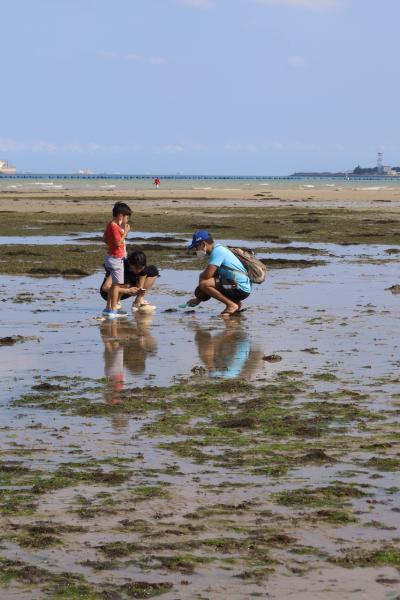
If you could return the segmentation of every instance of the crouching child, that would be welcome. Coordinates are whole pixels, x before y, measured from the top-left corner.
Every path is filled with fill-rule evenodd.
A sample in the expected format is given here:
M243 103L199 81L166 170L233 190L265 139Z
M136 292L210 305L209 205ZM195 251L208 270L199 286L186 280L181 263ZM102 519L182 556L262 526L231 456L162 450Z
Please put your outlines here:
M153 265L147 265L147 259L145 253L139 249L130 253L123 261L123 282L118 285L118 295L117 306L120 306L120 301L129 298L134 298L132 306L132 311L143 310L141 311L154 310L155 306L151 304L147 301L146 297L153 286L159 274L157 267ZM100 289L101 296L106 300L110 289L112 285L112 276L106 267L106 273Z

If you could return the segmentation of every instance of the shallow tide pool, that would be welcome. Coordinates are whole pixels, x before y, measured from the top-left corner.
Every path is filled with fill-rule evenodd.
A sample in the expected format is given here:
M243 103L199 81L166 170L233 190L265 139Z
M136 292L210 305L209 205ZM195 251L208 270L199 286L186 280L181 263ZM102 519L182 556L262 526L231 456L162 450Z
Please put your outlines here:
M130 301L123 302L129 317L109 322L101 317L104 304L98 292L103 273L80 279L0 276L0 337L21 336L15 345L0 345L0 540L0 597L15 599L82 598L125 600L159 595L166 600L267 597L273 600L364 600L368 598L393 600L399 585L398 520L398 372L400 361L398 334L400 297L386 289L399 281L398 259L372 264L369 259L384 258L384 247L331 247L318 245L331 254L326 266L271 271L264 286L255 286L242 315L225 321L217 315L222 308L212 300L191 311L179 308L190 297L198 276L195 271L164 270L148 298L157 308L153 314L130 313Z
M119 385L168 384L178 376L190 376L194 370L207 372L210 376L230 378L240 376L257 380L281 369L313 370L334 367L350 378L376 376L392 370L399 360L397 338L393 334L399 323L399 297L385 290L397 281L399 262L393 261L379 265L356 263L337 258L325 266L303 270L289 269L272 271L262 286L255 285L242 316L226 321L218 317L221 308L212 300L191 311L179 308L191 295L197 276L195 272L164 270L148 299L158 308L151 314L131 313L129 299L123 303L129 317L109 322L101 319L103 302L97 291L103 278L100 273L82 279L68 280L57 277L43 278L0 276L1 326L2 336L35 336L39 340L0 347L0 371L3 383L1 394L5 402L10 393L17 393L37 375L77 375L98 378L105 376L117 379ZM281 363L271 364L262 359L268 354L280 354Z

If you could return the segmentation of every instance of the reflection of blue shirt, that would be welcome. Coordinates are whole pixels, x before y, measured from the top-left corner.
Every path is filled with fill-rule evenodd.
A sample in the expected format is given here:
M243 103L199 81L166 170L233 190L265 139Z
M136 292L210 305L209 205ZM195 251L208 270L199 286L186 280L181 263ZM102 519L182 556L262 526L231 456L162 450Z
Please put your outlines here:
M211 253L208 264L218 267L217 272L217 276L220 278L230 280L235 280L237 288L245 292L251 292L252 284L248 276L247 271L241 262L228 248L216 243Z
M225 368L218 369L214 369L209 372L212 377L219 377L229 379L239 377L241 372L247 361L249 357L250 351L250 343L247 337L237 343L235 350L233 354L230 358Z

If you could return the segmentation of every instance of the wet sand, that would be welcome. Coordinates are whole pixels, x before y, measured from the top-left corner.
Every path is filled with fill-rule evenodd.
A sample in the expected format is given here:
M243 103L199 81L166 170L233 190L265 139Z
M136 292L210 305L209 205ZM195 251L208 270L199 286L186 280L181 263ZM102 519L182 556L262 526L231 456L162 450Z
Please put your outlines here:
M386 289L398 282L399 257L388 245L340 245L311 243L306 250L325 262L320 266L271 271L265 286L255 288L242 318L225 323L217 317L218 307L211 302L192 312L177 308L193 290L195 272L164 269L151 297L158 310L152 315L131 315L123 323L99 320L102 304L97 292L102 273L76 280L0 275L1 329L7 345L0 345L1 385L0 524L0 597L18 599L124 600L157 596L168 600L196 598L243 598L381 600L394 597L400 586L399 513L398 369L400 360L397 330L400 297ZM261 255L286 258L305 257L292 246L281 254L270 244Z
M300 204L304 207L334 208L342 206L354 209L377 209L389 212L400 209L400 185L381 185L374 182L369 185L361 185L360 181L350 185L315 185L299 182L291 182L277 186L253 183L247 186L230 184L225 187L214 188L197 186L186 189L169 188L166 183L160 190L151 189L145 190L132 187L122 190L59 190L49 189L37 191L36 190L0 191L0 211L9 210L19 212L35 212L44 210L56 213L73 213L102 212L119 199L130 200L133 206L145 211L160 207L167 209L179 207L189 209L197 205L220 208L225 206L232 207L232 203L249 206L277 206L291 203Z
M400 587L398 393L400 357L398 341L399 297L388 288L399 283L399 193L373 185L357 189L301 185L236 187L231 181L224 189L161 190L105 192L59 190L0 193L1 236L0 274L0 377L0 599L124 600L159 596L167 600L199 598L343 599L392 599ZM212 301L191 312L177 307L190 296L200 264L184 254L185 243L193 228L212 224L218 237L257 247L260 256L272 266L266 284L254 289L242 318L223 323ZM134 314L122 322L106 322L100 316L103 305L98 294L102 248L96 238L116 199L125 198L134 210L136 230L130 242L145 244L150 258L164 268L150 299L158 307L154 315Z

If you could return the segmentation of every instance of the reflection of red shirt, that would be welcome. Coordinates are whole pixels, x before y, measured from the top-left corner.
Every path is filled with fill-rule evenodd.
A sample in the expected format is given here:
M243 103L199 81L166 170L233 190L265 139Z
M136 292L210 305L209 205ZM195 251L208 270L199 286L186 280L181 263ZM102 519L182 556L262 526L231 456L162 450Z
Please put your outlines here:
M116 374L111 377L112 385L113 383L112 387L114 391L119 391L123 389L124 387L124 373L122 372L123 373Z
M121 239L123 235L124 231L117 223L111 221L107 226L105 230L104 236L108 249L108 255L118 258L123 258L125 255L125 243L123 243L119 246L117 246Z

